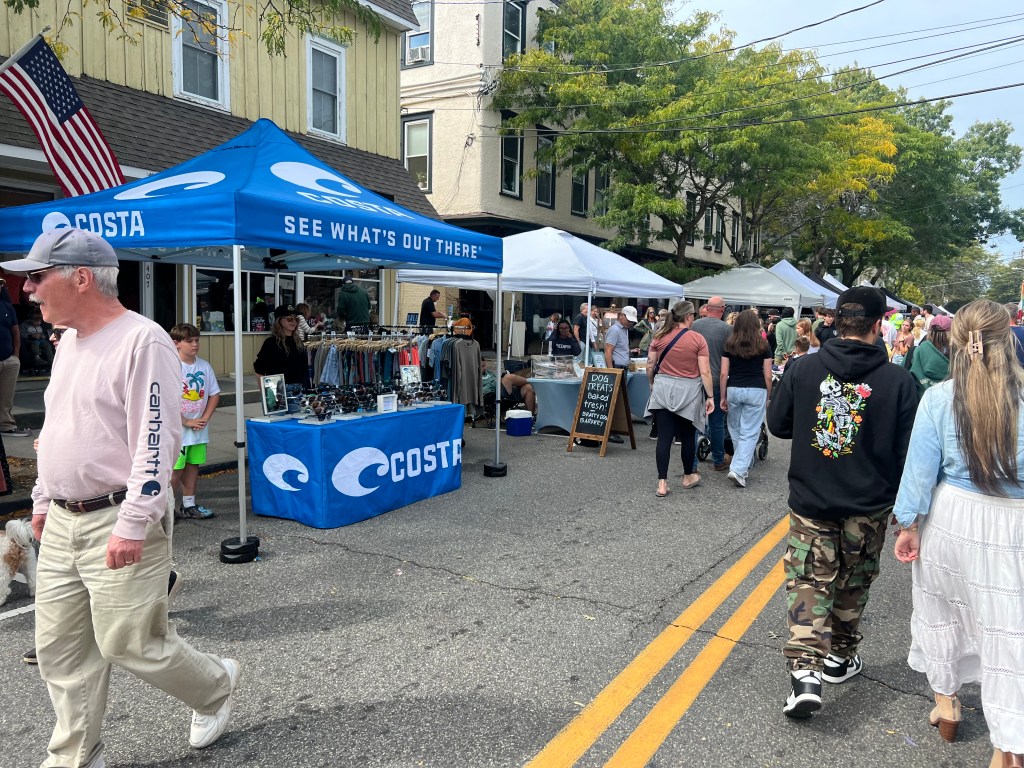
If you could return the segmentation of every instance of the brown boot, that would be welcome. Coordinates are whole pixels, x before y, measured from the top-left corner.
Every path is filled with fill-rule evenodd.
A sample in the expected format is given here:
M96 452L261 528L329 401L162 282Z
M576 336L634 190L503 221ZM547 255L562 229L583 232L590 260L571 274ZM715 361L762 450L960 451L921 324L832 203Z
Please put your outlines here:
M950 696L934 693L936 705L929 715L930 724L939 728L940 736L947 742L955 741L961 718L961 705L956 693Z

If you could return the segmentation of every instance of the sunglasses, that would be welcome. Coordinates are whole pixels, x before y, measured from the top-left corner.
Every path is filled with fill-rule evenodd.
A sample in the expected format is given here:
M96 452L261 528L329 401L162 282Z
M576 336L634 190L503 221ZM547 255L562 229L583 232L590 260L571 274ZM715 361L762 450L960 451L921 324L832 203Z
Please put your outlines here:
M42 282L45 276L45 274L56 268L56 265L27 273L25 277L25 281L34 284L38 284Z
M63 328L51 328L50 338L56 340L60 340L63 335L67 329Z

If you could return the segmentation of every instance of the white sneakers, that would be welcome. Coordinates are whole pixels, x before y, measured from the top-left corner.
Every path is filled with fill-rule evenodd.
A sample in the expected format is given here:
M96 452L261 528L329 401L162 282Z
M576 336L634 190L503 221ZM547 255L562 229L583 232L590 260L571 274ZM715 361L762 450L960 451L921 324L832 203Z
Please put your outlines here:
M796 719L807 719L822 707L822 676L820 672L809 670L797 670L790 673L792 691L788 697L783 712L788 717Z
M204 715L194 711L193 713L189 743L193 748L200 749L210 746L222 735L228 723L232 712L233 696L240 677L240 670L238 662L232 659L224 658L221 662L229 676L231 690L228 697L217 712L211 715Z
M735 472L731 470L726 477L733 482L737 487L744 488L746 487L746 480Z
M856 655L852 658L848 659L830 653L826 657L823 664L823 672L822 676L824 681L833 684L839 684L860 673L864 667L860 656Z

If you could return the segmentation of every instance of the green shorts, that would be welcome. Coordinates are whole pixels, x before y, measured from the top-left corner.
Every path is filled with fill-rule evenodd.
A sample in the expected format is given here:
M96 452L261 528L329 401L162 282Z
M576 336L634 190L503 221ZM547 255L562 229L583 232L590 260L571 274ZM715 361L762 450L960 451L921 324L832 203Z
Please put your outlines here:
M197 465L202 465L206 463L207 455L207 444L196 444L183 447L173 468L175 470L179 470L184 468L186 464Z

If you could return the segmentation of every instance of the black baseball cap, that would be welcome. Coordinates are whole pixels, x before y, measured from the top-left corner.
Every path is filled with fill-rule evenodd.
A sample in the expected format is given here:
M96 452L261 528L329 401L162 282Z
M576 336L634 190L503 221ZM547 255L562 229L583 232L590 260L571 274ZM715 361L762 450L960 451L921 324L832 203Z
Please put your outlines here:
M869 286L859 286L845 290L838 298L836 302L836 309L837 317L882 317L889 308L884 294L880 289ZM858 310L846 310L841 307L846 304L858 304L864 309Z

